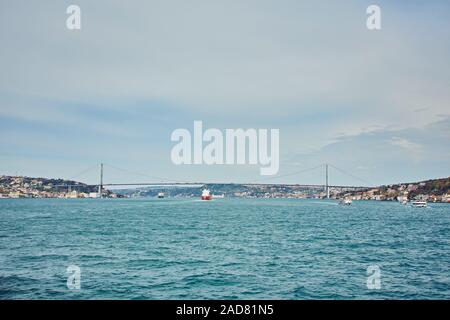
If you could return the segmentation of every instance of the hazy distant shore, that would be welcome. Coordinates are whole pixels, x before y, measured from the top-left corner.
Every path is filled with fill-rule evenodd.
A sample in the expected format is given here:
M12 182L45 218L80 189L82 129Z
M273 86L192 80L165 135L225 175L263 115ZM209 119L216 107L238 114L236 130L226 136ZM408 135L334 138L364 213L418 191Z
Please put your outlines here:
M348 198L355 200L399 201L408 200L419 200L450 203L450 178L442 178L413 183L403 183L371 188L362 188L352 189L344 187L330 187L330 199ZM98 187L71 180L26 177L18 176L0 176L0 198L99 198ZM323 186L310 187L290 184L263 184L257 185L228 183L226 184L209 184L208 187L213 194L227 197L248 198L314 198L319 199L327 197ZM197 187L180 186L176 187L163 187L151 187L120 189L112 191L107 189L102 189L102 197L114 198L155 197L162 191L167 197L198 197L202 191Z

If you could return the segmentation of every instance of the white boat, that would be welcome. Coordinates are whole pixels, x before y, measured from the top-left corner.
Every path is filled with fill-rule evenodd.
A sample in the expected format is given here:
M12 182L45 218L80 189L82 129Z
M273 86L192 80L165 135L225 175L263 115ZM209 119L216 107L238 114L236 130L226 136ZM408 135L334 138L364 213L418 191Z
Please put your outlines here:
M408 204L408 200L407 196L401 196L397 197L397 199L401 204L406 205Z
M414 207L427 207L427 202L425 201L412 201L411 204Z
M166 195L162 192L159 192L157 196L159 198L164 198L165 196Z
M341 199L339 202L340 205L350 205L352 204L352 200L350 199Z

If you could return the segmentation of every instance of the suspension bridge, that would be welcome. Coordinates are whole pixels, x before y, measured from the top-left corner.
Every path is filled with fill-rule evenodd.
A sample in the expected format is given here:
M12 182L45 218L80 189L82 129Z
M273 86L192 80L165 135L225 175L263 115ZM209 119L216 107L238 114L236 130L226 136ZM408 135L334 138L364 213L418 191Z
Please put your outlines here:
M109 187L143 187L148 186L159 187L180 187L184 186L195 187L202 187L206 185L223 184L231 184L220 182L195 182L181 181L152 176L146 174L141 172L135 172L112 165L101 163L82 171L68 179L70 181L94 169L99 170L99 184L63 184L57 185L57 187L70 189L82 186L87 187L94 187L98 188L98 193L101 198L105 190ZM335 188L351 190L363 190L371 187L371 183L366 180L352 174L331 164L325 163L317 166L286 174L263 178L245 183L238 184L249 186L254 186L273 185L277 183L268 183L267 181L291 176L299 175L303 173L320 169L324 169L324 184L305 184L283 183L278 183L279 184L290 186L296 186L306 188L323 189L327 198L330 198L330 189ZM158 182L130 182L108 183L104 183L104 166L115 170L157 181ZM339 172L363 184L357 185L341 185L329 183L330 172L330 168Z

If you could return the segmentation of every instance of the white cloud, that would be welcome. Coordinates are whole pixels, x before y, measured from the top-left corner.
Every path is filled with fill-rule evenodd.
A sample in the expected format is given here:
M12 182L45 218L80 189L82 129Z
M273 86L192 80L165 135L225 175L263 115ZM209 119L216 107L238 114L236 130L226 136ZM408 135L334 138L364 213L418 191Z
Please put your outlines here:
M392 137L391 139L387 140L391 145L400 147L407 150L415 153L422 152L423 150L423 146L417 143L411 141L407 139L399 137Z

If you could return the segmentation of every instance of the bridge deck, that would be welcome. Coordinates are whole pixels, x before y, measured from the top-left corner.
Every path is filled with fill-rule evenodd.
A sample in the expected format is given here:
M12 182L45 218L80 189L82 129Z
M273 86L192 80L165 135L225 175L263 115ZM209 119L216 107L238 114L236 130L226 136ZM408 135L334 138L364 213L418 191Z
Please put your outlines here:
M214 183L209 183L197 182L193 183L189 182L181 183L176 183L162 182L160 183L106 183L101 185L104 187L131 186L172 186L176 187L189 186L196 186L201 187L207 185L233 185L258 186L272 186L276 185L291 186L303 187L308 188L323 188L327 185L311 184L294 184L272 183ZM97 187L101 184L63 184L61 185L56 185L56 187ZM360 189L365 189L371 187L363 186L356 186L334 185L329 185L328 188L337 188Z

